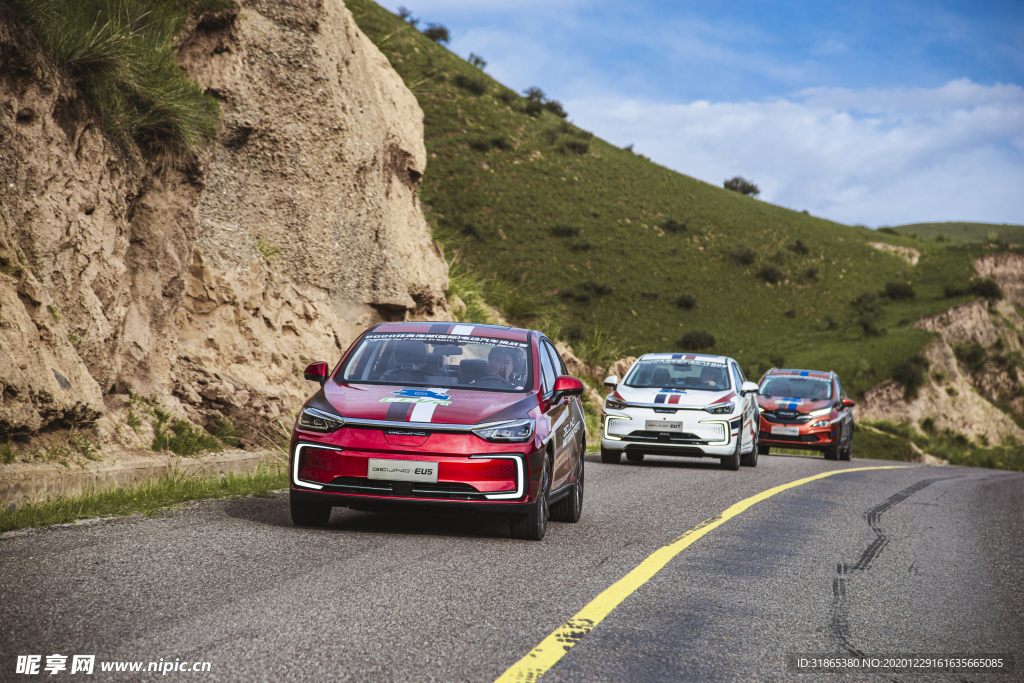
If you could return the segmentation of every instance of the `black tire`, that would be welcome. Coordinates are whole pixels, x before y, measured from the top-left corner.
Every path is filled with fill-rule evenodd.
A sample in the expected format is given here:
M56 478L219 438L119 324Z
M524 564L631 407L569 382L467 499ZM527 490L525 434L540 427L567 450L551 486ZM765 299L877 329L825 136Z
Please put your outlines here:
M840 440L838 434L837 434L835 442L824 451L824 459L836 461L840 459L841 452L840 447Z
M631 462L644 462L645 454L641 452L628 451L626 453L626 459Z
M550 513L548 501L550 490L550 471L548 459L545 457L540 483L540 488L537 499L531 511L528 514L509 516L509 531L511 536L518 539L539 541L544 538Z
M733 471L739 470L740 465L742 442L742 428L737 437L736 449L732 455L720 459L722 469Z
M852 437L851 435L848 445L848 447L840 452L840 460L846 461L850 461L852 459L853 445Z
M558 522L577 523L581 517L584 491L584 467L585 461L581 458L579 465L579 473L570 493L551 507L551 519Z
M741 454L741 465L747 467L756 467L759 453L759 440L757 432L755 430L753 445L749 454Z
M331 515L332 506L327 504L296 500L293 496L290 500L290 512L293 523L298 526L321 527L327 525Z
M601 462L608 464L616 464L620 462L622 452L619 450L613 450L602 448L601 449Z

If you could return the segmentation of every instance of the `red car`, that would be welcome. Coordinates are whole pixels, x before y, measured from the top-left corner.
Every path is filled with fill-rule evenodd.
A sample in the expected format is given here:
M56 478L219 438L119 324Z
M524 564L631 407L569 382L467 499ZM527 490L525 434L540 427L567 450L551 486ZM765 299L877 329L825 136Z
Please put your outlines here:
M820 451L830 460L850 460L852 456L853 418L851 409L856 403L847 397L838 376L832 372L771 368L760 380L757 400L760 413L759 446L760 454L767 454L772 446Z
M512 537L539 540L545 535L548 520L577 522L583 507L585 428L580 396L585 388L580 380L569 376L552 343L541 332L493 325L418 323L383 323L371 328L355 341L331 373L326 363L314 363L305 369L305 379L320 381L321 389L303 405L295 424L290 446L290 506L293 523L306 526L325 526L334 506L363 510L415 506L447 506L508 515Z

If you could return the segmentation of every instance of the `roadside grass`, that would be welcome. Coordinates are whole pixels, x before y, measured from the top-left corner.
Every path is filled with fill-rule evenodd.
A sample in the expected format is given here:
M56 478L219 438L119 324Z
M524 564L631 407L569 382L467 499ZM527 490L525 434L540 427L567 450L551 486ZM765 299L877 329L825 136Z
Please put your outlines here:
M932 434L924 434L916 430L907 422L878 421L869 423L874 428L905 442L912 442L925 452L937 457L947 460L950 464L1015 471L1024 471L1024 446L1012 438L1001 444L995 445L970 441L965 435L946 430ZM869 432L865 430L859 430L856 439Z
M946 288L962 286L974 279L973 258L992 249L843 225L744 196L661 167L629 149L617 148L517 94L369 0L348 1L359 27L377 44L416 95L425 115L425 138L429 161L419 193L437 238L473 270L499 282L514 283L516 294L541 311L536 319L546 332L576 330L582 339L599 332L628 356L657 351L684 351L688 333L703 331L715 339L708 352L735 356L754 381L772 365L837 371L855 396L891 377L896 367L922 350L932 335L910 326L920 317L934 315L976 296L967 292L946 298ZM912 247L922 252L917 266L868 245L870 241ZM883 295L890 282L896 292L914 291L914 298L893 298ZM470 90L460 86L467 78L479 85ZM586 140L586 150L566 142ZM502 145L479 144L501 137ZM742 260L733 256L744 246Z
M210 477L174 470L149 483L38 503L29 503L19 507L0 511L0 533L26 527L38 527L71 522L87 518L128 516L138 513L150 515L169 509L182 502L212 498L234 498L249 495L270 498L272 491L288 487L288 478L284 466L261 466L257 472L251 475L229 474Z
M134 144L160 160L172 161L193 155L215 135L219 109L217 101L201 89L177 63L175 51L177 39L191 14L231 7L227 0L6 0L5 4L17 18L27 24L49 57L68 72L81 89L89 105L98 115L106 132L126 150Z

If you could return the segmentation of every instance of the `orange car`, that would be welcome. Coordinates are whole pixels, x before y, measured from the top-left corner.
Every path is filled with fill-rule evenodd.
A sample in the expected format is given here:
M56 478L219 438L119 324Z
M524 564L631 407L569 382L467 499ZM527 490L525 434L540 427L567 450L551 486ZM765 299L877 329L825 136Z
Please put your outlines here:
M851 409L855 404L846 394L836 373L804 370L771 368L760 380L757 399L760 415L759 452L766 455L772 446L820 451L830 460L850 460L852 456L853 418Z

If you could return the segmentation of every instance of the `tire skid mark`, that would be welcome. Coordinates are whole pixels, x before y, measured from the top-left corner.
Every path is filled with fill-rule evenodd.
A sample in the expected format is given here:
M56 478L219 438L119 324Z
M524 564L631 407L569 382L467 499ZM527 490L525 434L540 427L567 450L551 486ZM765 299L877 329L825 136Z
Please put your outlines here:
M880 526L882 514L911 496L936 482L961 477L942 477L922 480L895 494L883 502L864 513L865 520L876 536L861 553L855 564L840 563L836 565L837 577L833 579L833 599L829 629L829 633L845 652L861 657L865 654L853 645L850 639L849 614L848 582L852 577L853 572L862 572L870 569L871 564L888 544L889 539Z

